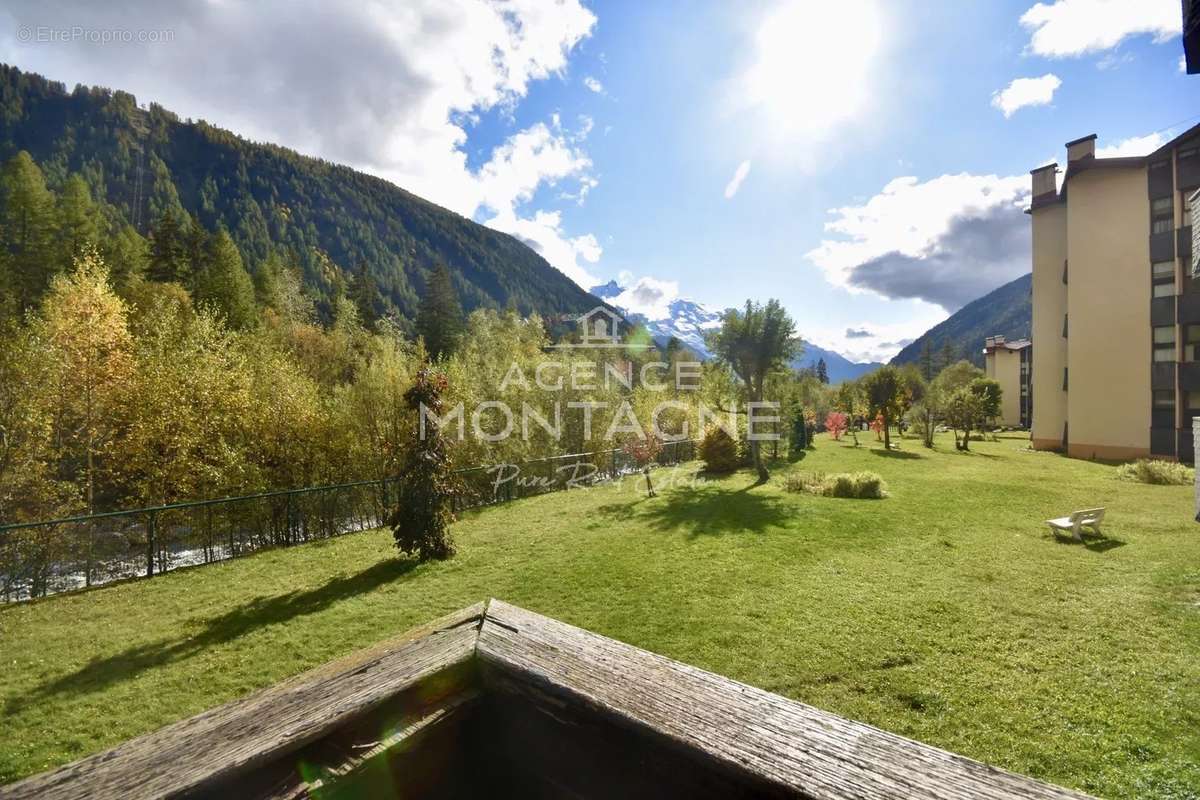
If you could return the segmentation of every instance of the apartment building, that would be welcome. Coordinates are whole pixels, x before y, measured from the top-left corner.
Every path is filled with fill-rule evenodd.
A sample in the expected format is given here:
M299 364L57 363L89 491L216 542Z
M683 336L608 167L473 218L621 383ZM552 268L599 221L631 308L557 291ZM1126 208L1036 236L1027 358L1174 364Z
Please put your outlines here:
M1200 185L1200 124L1145 157L1096 158L1095 134L1067 143L1067 165L1059 187L1057 163L1033 169L1031 202L1033 279L1033 391L1039 399L1032 418L1032 443L1038 449L1062 449L1074 457L1120 459L1151 456L1192 460L1192 418L1200 415L1200 278L1192 277L1192 196Z
M985 337L985 346L983 350L986 376L998 382L1002 390L1000 422L1003 426L1029 428L1032 416L1032 342L1028 339L1008 341L1004 335Z

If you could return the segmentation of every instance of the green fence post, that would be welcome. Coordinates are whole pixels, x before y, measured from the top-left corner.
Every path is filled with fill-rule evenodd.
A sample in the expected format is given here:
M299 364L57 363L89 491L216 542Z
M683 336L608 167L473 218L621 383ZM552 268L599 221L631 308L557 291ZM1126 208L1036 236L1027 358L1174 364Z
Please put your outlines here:
M147 577L152 577L154 574L154 560L156 544L156 512L149 512L148 535L147 566Z

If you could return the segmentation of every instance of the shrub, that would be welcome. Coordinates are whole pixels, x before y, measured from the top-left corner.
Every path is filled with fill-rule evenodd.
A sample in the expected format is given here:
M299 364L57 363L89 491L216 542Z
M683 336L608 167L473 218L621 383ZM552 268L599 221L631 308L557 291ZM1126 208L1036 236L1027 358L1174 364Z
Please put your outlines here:
M795 473L788 475L785 481L785 488L789 491L810 493L828 497L860 499L881 499L887 496L886 487L881 477L876 473L865 471L850 473L837 473L827 475L823 473Z
M1117 471L1117 477L1122 480L1161 485L1191 485L1195 479L1195 470L1180 463L1161 460L1148 460L1144 459L1121 465Z
M460 486L452 469L447 443L436 420L443 414L444 396L448 390L448 382L445 376L424 366L416 375L412 387L402 396L406 404L415 414L422 404L432 412L422 426L414 426L409 436L409 443L399 475L396 507L389 520L396 545L402 552L415 556L421 561L450 558L455 551L448 526L454 519L451 509L452 498Z
M705 468L708 472L717 473L727 473L735 471L739 465L739 452L737 444L729 434L721 427L714 424L707 429L700 445L699 451L701 459L705 462Z
M821 487L825 480L825 474L821 472L814 472L810 473L800 472L795 472L787 475L784 484L786 490L793 492L804 492L806 491L817 494L821 494Z

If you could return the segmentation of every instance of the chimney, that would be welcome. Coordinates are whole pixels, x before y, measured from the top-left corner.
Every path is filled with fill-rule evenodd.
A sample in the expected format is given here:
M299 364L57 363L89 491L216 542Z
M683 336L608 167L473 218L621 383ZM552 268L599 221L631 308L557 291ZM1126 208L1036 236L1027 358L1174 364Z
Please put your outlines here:
M1092 134L1066 143L1067 153L1068 167L1074 163L1087 158L1094 158L1095 154L1095 146L1096 134Z
M1057 163L1051 163L1031 171L1032 179L1032 203L1035 208L1045 202L1054 199L1057 195L1056 175L1057 171Z

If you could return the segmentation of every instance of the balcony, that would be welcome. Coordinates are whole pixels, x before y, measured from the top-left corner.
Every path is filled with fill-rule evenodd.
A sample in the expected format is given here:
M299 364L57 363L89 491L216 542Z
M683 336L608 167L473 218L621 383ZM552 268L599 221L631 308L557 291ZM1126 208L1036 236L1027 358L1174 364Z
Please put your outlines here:
M1195 324L1200 323L1200 291L1196 291L1199 287L1195 286L1193 281L1189 286L1190 291L1178 297L1178 311L1177 316L1180 324Z
M1157 391L1174 390L1176 386L1176 370L1177 364L1173 361L1167 362L1156 362L1151 364L1152 376L1152 389Z
M1183 362L1178 365L1178 376L1179 386L1182 390L1192 392L1200 392L1200 362Z
M1152 455L1159 456L1170 456L1172 457L1176 455L1176 431L1174 427L1155 428L1151 428L1150 433L1150 451Z
M1178 296L1167 296L1169 297L1152 298L1150 310L1151 325L1156 326L1173 325L1176 320L1176 305Z
M1175 259L1175 248L1176 230L1166 230L1158 233L1152 233L1149 240L1150 256L1151 262L1169 261Z

